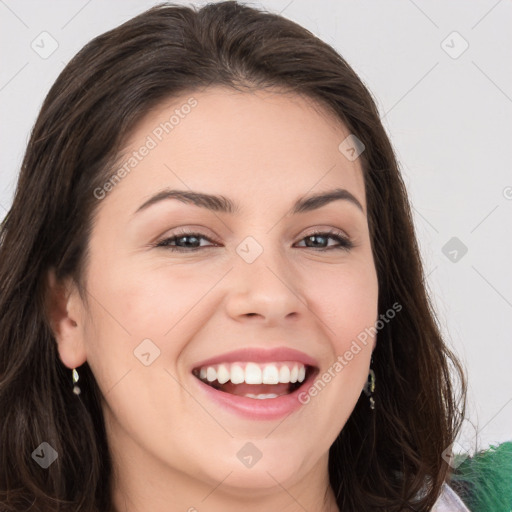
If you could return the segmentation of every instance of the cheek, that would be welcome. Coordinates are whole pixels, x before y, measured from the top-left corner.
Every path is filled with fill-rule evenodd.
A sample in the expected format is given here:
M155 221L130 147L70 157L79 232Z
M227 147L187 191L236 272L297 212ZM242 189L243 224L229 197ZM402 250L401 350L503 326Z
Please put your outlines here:
M378 317L378 282L374 266L369 264L353 265L339 266L330 273L316 274L309 284L310 289L316 291L307 296L314 302L308 304L318 317L318 324L325 334L325 338L330 340L329 365L320 372L308 393L302 397L304 401L308 401L307 415L319 422L322 417L325 421L324 429L330 432L332 442L346 422L358 400L368 375L368 369L375 336L374 327Z
M322 273L318 272L308 278L305 284L310 291L307 295L310 307L315 310L322 322L322 327L326 333L326 338L331 339L337 353L345 352L347 343L370 326L374 325L378 315L378 283L375 268L371 265L341 265Z
M188 330L195 325L197 329L198 316L205 313L209 301L204 299L218 278L214 272L198 272L188 268L178 267L174 268L161 268L139 271L136 279L120 279L117 285L117 298L122 307L122 313L129 330L139 337L153 337L161 341L165 345L179 334L180 338L186 339Z
M142 365L138 355L150 352L150 359L155 358L151 368L159 367L174 368L181 353L198 329L214 311L214 307L205 297L218 277L210 272L199 273L188 267L165 268L143 265L136 267L118 265L109 267L111 272L102 273L99 266L91 273L90 292L96 299L91 299L90 326L87 333L88 357L91 366L96 368L99 380L106 375L104 387L108 388L116 378L131 369L137 369Z
M147 263L140 263L136 257L130 260L125 257L112 261L98 261L91 273L90 289L109 318L105 327L110 331L115 323L125 334L129 333L130 338L136 339L154 336L160 338L171 329L192 305L194 299L201 291L201 287L193 273L179 268L173 269L163 269ZM106 273L103 269L110 269ZM100 310L99 315L104 316Z

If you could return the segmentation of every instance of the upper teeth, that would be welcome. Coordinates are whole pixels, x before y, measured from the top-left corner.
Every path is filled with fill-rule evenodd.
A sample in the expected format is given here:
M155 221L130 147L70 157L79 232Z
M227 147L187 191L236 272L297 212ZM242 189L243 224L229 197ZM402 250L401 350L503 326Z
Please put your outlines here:
M293 362L267 363L261 364L252 362L227 363L201 367L199 371L199 377L210 382L217 380L221 385L229 381L236 385L244 382L248 384L270 384L304 382L306 372L305 364Z

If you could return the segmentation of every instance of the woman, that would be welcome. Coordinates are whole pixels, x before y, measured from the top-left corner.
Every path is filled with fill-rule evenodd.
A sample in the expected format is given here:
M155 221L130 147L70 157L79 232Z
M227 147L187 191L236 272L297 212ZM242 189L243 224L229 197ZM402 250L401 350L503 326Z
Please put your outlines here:
M170 5L157 6L88 43L63 70L45 100L29 142L13 204L2 225L0 256L0 406L5 415L1 437L0 502L2 510L81 511L257 510L366 511L430 510L448 496L444 482L449 478L449 452L464 416L466 381L461 365L443 342L428 297L406 191L392 149L371 96L351 67L329 46L290 20L229 1L194 9Z

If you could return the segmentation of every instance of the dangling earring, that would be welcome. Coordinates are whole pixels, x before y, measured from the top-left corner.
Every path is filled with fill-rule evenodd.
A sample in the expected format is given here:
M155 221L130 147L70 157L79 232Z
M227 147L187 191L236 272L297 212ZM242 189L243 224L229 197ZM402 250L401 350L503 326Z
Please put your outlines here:
M373 394L375 390L375 374L374 370L370 367L368 377L368 379L364 387L364 391L365 393L369 398L370 403L370 407L373 411L375 408L375 401L373 397ZM371 362L372 364L373 362L373 357L372 355Z
M76 383L78 382L79 378L78 372L77 371L75 367L72 372L72 378L74 386L73 388L73 392L77 395L79 395L81 392L80 388Z

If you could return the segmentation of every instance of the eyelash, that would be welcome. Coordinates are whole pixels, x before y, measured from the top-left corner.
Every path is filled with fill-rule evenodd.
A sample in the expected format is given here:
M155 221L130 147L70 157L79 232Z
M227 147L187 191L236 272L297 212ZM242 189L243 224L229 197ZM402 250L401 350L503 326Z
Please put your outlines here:
M216 242L205 236L202 233L194 232L182 229L171 237L164 239L153 246L156 247L162 247L175 252L197 252L198 250L205 249L204 247L199 247L187 248L169 245L170 243L175 242L180 238L185 237L194 237L200 239L204 239L214 243ZM343 250L348 252L355 247L355 244L348 238L335 231L314 231L299 241L302 241L308 238L318 236L334 239L338 241L341 245L324 248L304 247L305 248L317 251ZM212 245L205 248L207 249L212 248Z

